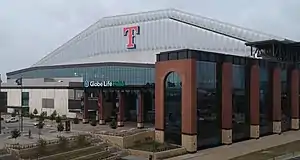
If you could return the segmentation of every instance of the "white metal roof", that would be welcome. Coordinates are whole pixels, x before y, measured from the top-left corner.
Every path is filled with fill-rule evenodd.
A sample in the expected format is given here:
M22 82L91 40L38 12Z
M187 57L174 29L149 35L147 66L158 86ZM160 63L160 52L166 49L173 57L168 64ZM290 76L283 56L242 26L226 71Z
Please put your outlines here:
M284 38L279 37L244 28L212 19L188 13L174 9L167 9L163 10L160 10L138 13L123 15L109 17L105 17L101 19L63 45L46 56L35 64L32 66L50 65L57 64L49 61L54 58L59 59L57 55L64 54L69 55L73 54L74 50L68 48L79 43L80 42L101 29L106 28L131 24L136 24L151 21L166 19L171 19L177 21L196 27L229 37L233 39L238 40L242 42L248 42L266 40L273 39L280 40L284 40ZM97 55L96 52L94 56L88 55L82 55L75 58L76 59L69 58L70 61L64 61L63 64L65 64L77 61L80 62L84 60L93 59L94 62L97 58L103 61L121 61L126 59L130 62L135 61L134 58L137 58L133 54L136 51L132 51L132 57L127 54L127 56L121 56L116 54L112 55ZM155 56L153 56L153 51L144 49L143 52L152 52L152 58L149 58L155 60ZM175 47L170 49L176 49L176 45ZM93 43L92 41L89 43ZM81 52L85 52L84 50ZM141 61L144 62L145 60Z

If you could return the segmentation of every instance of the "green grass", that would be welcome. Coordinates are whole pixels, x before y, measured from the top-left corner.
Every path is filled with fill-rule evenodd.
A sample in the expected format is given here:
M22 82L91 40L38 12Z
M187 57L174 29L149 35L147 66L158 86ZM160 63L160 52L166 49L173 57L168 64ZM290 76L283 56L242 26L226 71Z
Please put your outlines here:
M264 160L272 158L286 154L294 152L296 152L300 151L300 141L296 141L294 142L293 142L278 146L274 147L251 153L238 157L231 159L232 160Z

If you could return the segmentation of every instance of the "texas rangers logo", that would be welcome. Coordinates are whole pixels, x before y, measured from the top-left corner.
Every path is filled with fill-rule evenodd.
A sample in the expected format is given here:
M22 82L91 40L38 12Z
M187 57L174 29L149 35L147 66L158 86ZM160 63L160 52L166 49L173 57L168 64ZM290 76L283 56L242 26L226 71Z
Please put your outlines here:
M123 28L123 32L124 36L127 36L128 38L127 45L127 49L134 49L136 48L135 39L136 35L139 35L140 33L140 27L138 26L130 26L132 27L127 27Z

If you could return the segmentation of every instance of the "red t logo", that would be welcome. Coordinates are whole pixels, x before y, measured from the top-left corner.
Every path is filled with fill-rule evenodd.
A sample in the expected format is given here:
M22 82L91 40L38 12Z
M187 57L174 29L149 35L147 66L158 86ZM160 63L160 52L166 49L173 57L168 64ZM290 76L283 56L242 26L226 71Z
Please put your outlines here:
M130 27L127 27L123 28L124 37L125 36L129 37L128 38L127 45L127 49L135 49L136 47L135 40L135 36L138 35L139 35L140 31L140 27L138 26L134 26Z

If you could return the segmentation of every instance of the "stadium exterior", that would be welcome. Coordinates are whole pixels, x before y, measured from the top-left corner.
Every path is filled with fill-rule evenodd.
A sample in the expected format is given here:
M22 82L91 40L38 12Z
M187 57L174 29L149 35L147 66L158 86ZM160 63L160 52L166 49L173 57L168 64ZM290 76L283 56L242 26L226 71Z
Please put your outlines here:
M172 9L163 10L103 18L39 61L31 67L24 69L7 73L7 83L2 84L1 91L7 94L6 104L9 109L18 106L29 106L29 113L36 109L50 113L54 110L70 117L79 116L82 110L84 123L95 117L101 125L110 120L112 115L116 115L119 127L123 126L125 121L136 121L139 128L143 127L143 123L155 121L156 139L161 142L166 141L182 145L190 152L194 152L200 148L224 144L229 144L233 142L285 131L299 129L299 55L299 43L282 38L258 32L199 16ZM22 83L18 85L14 82L21 79Z

